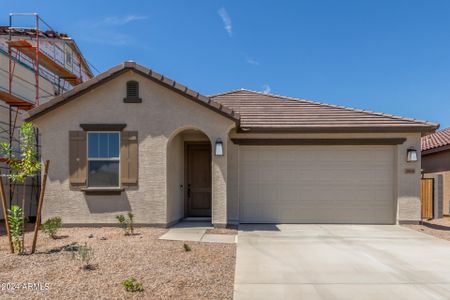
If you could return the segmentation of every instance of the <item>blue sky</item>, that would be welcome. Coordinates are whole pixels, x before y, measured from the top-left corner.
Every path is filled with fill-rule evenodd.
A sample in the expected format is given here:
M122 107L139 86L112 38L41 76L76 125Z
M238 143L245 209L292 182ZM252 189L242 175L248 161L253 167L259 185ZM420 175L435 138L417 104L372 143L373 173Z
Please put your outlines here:
M88 60L101 72L125 60L133 60L205 94L210 94L238 88L245 88L370 110L383 112L441 123L441 128L450 127L450 1L444 0L425 1L421 0L287 1L221 1L217 0L189 1L79 1L75 2L23 0L19 1L4 1L0 10L0 22L7 25L8 12L37 12L57 31L66 32L76 40Z

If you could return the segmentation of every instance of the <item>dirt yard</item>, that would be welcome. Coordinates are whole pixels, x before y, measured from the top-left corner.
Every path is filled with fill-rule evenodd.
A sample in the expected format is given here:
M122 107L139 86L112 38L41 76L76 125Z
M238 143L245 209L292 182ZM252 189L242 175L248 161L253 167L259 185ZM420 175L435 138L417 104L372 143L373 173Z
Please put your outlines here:
M439 238L449 240L450 242L450 218L448 217L444 217L446 218L436 219L437 220L424 221L422 225L402 225L404 226L415 230L421 232L434 236Z
M0 299L18 298L35 299L134 299L233 299L233 290L236 246L232 244L222 244L187 242L192 251L186 252L181 241L163 241L157 239L167 230L152 228L137 228L134 236L125 236L120 228L64 228L57 234L61 237L57 241L40 234L36 255L25 255L9 254L6 235L0 236ZM84 245L85 241L93 249L92 270L82 270L80 261L73 259L72 252L62 248L73 243ZM130 277L134 277L143 284L144 291L132 293L125 291L121 282ZM30 232L26 235L27 248L29 251L32 237ZM35 283L33 288L23 288L22 284ZM13 290L11 284L15 286L21 288Z

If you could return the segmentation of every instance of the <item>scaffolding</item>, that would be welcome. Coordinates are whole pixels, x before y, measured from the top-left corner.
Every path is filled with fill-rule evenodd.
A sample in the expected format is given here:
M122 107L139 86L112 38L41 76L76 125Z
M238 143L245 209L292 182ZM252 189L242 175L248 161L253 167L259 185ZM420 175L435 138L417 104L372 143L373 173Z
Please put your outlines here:
M9 117L7 131L8 141L14 152L19 152L20 146L20 139L16 138L15 131L17 127L18 117L20 112L29 110L38 106L41 104L40 89L40 82L41 72L54 76L53 84L57 83L57 90L55 94L63 92L69 84L69 88L79 84L83 82L83 73L82 62L87 63L78 51L78 66L74 63L73 54L75 52L60 35L46 22L36 13L9 13L9 19L7 47L8 53L8 85L7 90L0 90L0 99L4 101L7 105L9 110ZM14 82L16 65L19 61L19 57L27 59L34 74L34 101L14 92ZM32 197L39 195L40 188L39 184L40 180L40 176L30 179ZM16 26L15 19L18 18L27 18L32 21L35 27L22 27ZM9 181L9 198L10 206L14 199L14 192L16 188L13 182ZM62 43L50 42L46 43L44 48L41 40L48 38L49 34L57 38ZM40 156L39 134L36 129L35 135L36 139L35 146L37 150L38 156ZM7 164L11 157L0 157L0 161ZM88 66L85 70L88 78L92 76ZM20 32L26 33L26 37L20 34ZM46 31L41 30L46 27ZM73 50L68 52L68 48ZM9 167L7 171L10 172Z

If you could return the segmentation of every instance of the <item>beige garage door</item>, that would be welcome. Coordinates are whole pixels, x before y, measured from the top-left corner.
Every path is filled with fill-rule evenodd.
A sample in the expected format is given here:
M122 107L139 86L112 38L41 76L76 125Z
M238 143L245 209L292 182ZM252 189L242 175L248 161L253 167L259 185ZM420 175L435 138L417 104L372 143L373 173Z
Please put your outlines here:
M240 222L245 223L354 223L391 224L395 222L394 185L394 146L240 146L239 188L240 200Z

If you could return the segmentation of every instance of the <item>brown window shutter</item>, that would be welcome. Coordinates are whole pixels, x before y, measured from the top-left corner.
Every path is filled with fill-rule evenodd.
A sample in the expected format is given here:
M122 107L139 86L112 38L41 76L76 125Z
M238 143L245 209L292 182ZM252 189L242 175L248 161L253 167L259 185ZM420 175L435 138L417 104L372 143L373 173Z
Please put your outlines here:
M138 185L138 131L121 131L121 151L120 156L121 178L121 183L124 185Z
M86 185L87 169L87 164L86 131L69 131L69 164L70 180L70 184L75 185Z

